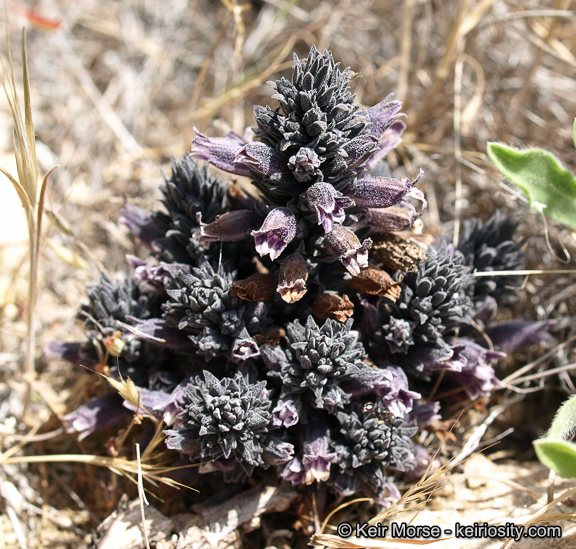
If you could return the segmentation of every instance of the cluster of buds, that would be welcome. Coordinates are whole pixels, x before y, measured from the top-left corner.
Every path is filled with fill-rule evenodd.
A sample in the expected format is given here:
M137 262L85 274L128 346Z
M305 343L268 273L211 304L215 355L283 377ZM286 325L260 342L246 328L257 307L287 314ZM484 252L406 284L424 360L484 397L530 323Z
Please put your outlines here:
M304 249L309 253L311 270L318 263L338 260L353 277L369 266L369 251L373 244L372 238L359 238L356 233L363 227L375 232L387 232L400 226L409 230L426 208L425 196L416 186L423 172L414 180L369 175L370 168L399 143L406 125L399 118L400 102L388 98L368 110L362 110L349 90L350 70L340 71L329 52L320 53L313 47L307 59L302 61L295 56L291 83L284 79L272 83L281 107L277 110L260 107L255 109L258 126L252 133L255 141L249 141L234 133L218 138L210 138L198 132L192 147L193 155L237 176L249 176L262 195L252 209L242 209L225 214L199 230L200 239L232 241L253 237L257 254L273 261ZM290 302L295 296L278 285L278 292ZM412 198L422 203L420 211L411 203Z

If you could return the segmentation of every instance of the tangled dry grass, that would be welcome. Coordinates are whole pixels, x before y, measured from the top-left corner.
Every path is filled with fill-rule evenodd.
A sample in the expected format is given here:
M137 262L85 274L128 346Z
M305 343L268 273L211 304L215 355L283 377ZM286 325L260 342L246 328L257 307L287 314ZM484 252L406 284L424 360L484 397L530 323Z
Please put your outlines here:
M532 457L529 442L541 434L566 393L576 392L573 379L576 301L574 275L551 271L571 269L576 246L571 234L529 210L521 193L505 184L490 166L484 151L489 140L548 148L571 166L576 165L570 131L576 110L576 17L572 0L448 0L441 2L401 0L253 0L251 4L232 0L144 0L63 2L59 0L39 0L31 11L22 4L7 4L8 24L14 38L25 25L39 168L42 175L57 163L46 193L36 308L36 376L23 376L27 298L26 225L18 200L7 180L0 187L0 313L0 393L0 486L1 510L0 547L80 547L94 527L115 509L123 491L136 496L137 463L121 460L88 467L92 455L103 454L103 439L79 443L64 431L59 419L92 391L93 378L68 365L44 359L42 349L50 339L74 339L81 331L74 318L86 284L96 280L104 267L110 274L124 269L124 254L140 252L116 221L125 199L145 209L154 206L162 166L189 149L194 125L212 135L252 124L252 104L266 104L270 91L265 82L290 67L292 50L304 57L312 44L332 50L334 57L359 73L354 85L360 103L371 106L391 91L403 101L408 125L403 144L390 162L414 176L421 165L426 175L422 187L431 205L424 226L433 235L471 215L486 218L499 207L521 222L529 268L545 271L526 277L521 296L510 315L532 319L557 318L556 343L545 349L532 349L511 359L498 374L508 385L490 401L465 412L451 432L444 424L426 444L440 446L441 455L467 457L462 450L485 448L491 441L504 440L484 453L494 463L505 459L517 463ZM276 521L249 536L248 546L302 546L325 517L314 517L313 507L290 508L290 519L279 536ZM14 174L10 114L4 99L0 99L0 166ZM181 513L172 488L151 488L164 496L163 512ZM367 503L358 503L336 516L371 516ZM33 397L31 412L22 422L22 401L28 383ZM6 59L8 38L2 38L0 48ZM14 39L15 66L22 62ZM53 456L76 455L74 463ZM446 409L446 421L457 419Z

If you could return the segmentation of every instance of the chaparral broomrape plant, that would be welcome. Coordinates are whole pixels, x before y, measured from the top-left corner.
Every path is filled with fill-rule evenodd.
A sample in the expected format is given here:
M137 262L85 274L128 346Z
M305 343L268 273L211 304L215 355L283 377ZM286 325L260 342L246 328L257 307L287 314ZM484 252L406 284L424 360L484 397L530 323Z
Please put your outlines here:
M166 445L201 467L195 483L242 482L253 476L272 475L298 486L316 485L343 496L361 492L386 503L400 497L394 479L419 468L428 451L413 440L441 412L441 404L428 397L438 381L460 399L487 396L500 385L493 365L505 352L545 337L548 323L506 322L492 331L498 307L514 298L519 278L497 274L522 266L521 242L515 236L516 225L499 213L486 222L467 221L455 246L449 236L431 247L421 243L412 228L426 209L425 196L417 186L423 176L393 178L384 158L400 141L405 128L400 102L388 98L364 110L350 91L351 69L341 70L329 52L312 49L305 60L295 56L291 82L284 78L272 83L278 107L255 107L256 127L242 136L209 137L197 131L190 154L172 162L172 173L161 188L164 210L147 213L127 204L121 220L150 251L149 258L127 257L131 271L115 283L105 277L88 291L89 303L81 309L88 336L84 343L55 343L48 350L71 361L130 378L140 387L143 405L168 421ZM68 428L84 436L122 417L120 396L99 395L66 417ZM230 182L212 175L202 160L236 176ZM494 272L494 277L474 278L475 269ZM497 343L491 348L487 342L492 332ZM246 192L246 183L253 183L254 192Z

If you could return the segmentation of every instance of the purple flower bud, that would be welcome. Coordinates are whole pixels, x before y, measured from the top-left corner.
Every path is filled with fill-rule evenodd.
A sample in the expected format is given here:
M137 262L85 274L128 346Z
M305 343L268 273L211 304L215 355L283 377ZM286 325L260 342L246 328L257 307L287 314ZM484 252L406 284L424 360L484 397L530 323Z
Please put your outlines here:
M334 223L341 224L345 221L345 208L354 206L354 200L344 196L329 183L320 182L311 186L304 195L307 200L309 205L316 213L318 224L322 224L327 233L332 231Z
M248 171L252 170L260 174L273 180L277 179L280 173L286 171L286 161L284 155L280 154L273 148L261 142L252 142L247 144L238 150L235 162L237 166L244 166Z
M386 208L395 205L402 201L405 197L409 196L414 198L423 199L423 194L409 194L413 186L418 183L423 174L421 169L418 177L412 182L407 178L400 180L384 177L370 177L357 180L352 187L350 194L354 199L358 206L373 208Z
M361 244L355 233L351 230L341 225L335 225L332 231L326 237L324 243L329 252L341 261L343 264L354 277L360 274L360 269L368 266L368 250L372 245L372 240L369 238L364 240Z
M235 210L223 214L217 217L216 220L208 224L202 223L200 211L196 215L200 228L194 233L194 237L199 239L199 241L203 246L216 241L228 242L239 241L248 238L250 232L261 225L262 219L258 214L250 210Z
M416 404L407 416L405 420L407 424L416 424L421 429L423 429L434 421L441 420L442 417L439 413L440 407L440 402L436 401L424 403L420 402Z
M290 157L288 163L288 168L293 171L294 177L301 182L311 181L312 180L322 173L319 168L323 160L318 157L317 153L313 149L306 147L301 147L296 154Z
M226 137L209 138L194 128L197 136L193 139L191 152L193 157L206 161L218 168L237 175L246 176L250 175L250 170L241 164L236 163L236 154L246 143L242 137L234 132L228 133Z
M369 132L372 137L379 139L398 117L398 112L402 106L401 102L396 100L390 101L391 95L388 95L385 99L372 107L363 113L370 121Z
M270 255L271 260L275 260L295 237L297 225L296 218L293 212L287 208L282 207L274 209L270 212L259 230L252 230L251 235L255 238L256 249L261 256Z

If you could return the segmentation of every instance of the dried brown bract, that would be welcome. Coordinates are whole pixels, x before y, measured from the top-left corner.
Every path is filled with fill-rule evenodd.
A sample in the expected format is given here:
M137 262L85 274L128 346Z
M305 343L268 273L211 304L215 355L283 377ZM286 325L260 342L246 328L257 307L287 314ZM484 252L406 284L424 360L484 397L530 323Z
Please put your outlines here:
M376 261L386 268L393 270L401 270L407 272L416 272L418 268L418 264L426 259L426 251L424 247L416 242L406 240L394 234L387 234L383 235L379 235L373 238L373 245L371 253L371 259Z
M341 296L335 293L324 293L317 296L314 300L312 306L312 313L317 321L322 322L329 318L335 319L341 322L344 322L353 315L354 307L348 296L344 294Z
M272 299L276 290L276 277L272 274L256 273L245 279L232 282L232 289L231 293L233 297L239 297L242 299L254 302L259 301L267 301Z
M282 338L286 336L286 330L280 326L272 325L266 328L263 334L257 334L253 337L259 345L275 346L279 344Z
M358 276L352 278L350 285L354 288L365 293L386 297L395 302L400 295L400 283L402 279L396 281L385 271L373 267L369 267L361 271Z
M308 270L306 262L303 256L297 253L294 253L281 262L278 277L278 283L277 292L281 295L282 299L288 303L294 303L298 301L303 297L307 290L306 286L306 282L308 278Z

